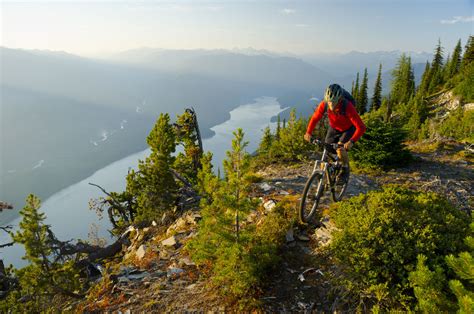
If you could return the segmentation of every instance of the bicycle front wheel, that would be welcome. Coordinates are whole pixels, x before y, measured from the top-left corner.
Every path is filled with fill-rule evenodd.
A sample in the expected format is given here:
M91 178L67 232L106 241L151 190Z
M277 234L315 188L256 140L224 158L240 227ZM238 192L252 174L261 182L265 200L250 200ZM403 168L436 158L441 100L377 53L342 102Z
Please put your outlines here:
M332 188L331 189L332 199L334 202L338 202L343 199L342 198L347 188L349 180L350 174L349 169L345 170L348 171L348 178L346 182L342 185L334 184ZM336 180L336 174L334 174L333 182L337 181Z
M307 182L303 191L302 199L300 204L299 217L301 222L305 223L309 222L314 215L319 204L319 202L324 190L324 178L321 172L314 172L310 177Z

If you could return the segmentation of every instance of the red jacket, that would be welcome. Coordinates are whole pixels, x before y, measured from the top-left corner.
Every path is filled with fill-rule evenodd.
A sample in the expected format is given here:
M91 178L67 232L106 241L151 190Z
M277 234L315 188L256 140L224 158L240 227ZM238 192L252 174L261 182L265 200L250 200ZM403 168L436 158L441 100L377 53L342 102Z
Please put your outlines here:
M346 114L342 115L340 112L341 103L336 108L334 112L328 108L327 113L328 113L329 123L332 128L338 131L344 131L348 130L351 126L355 126L356 130L354 134L351 139L354 143L365 133L366 129L365 125L356 111L352 103L348 100L346 107ZM322 101L317 108L314 113L308 125L306 133L311 134L314 129L316 125L322 118L324 114L325 110L326 103Z

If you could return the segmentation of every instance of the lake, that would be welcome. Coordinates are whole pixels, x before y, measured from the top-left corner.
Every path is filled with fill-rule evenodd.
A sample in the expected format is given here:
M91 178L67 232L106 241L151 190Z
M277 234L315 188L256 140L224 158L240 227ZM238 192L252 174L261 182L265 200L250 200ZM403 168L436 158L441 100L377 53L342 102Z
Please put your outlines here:
M123 191L126 183L125 178L129 169L136 169L139 159L144 159L151 151L145 150L134 154L113 163L97 171L89 177L56 193L44 201L40 210L46 213L46 224L50 225L52 230L59 240L82 239L88 239L92 228L99 237L110 239L108 231L110 224L106 216L100 220L95 211L89 210L89 200L104 196L99 189L88 184L90 182L101 186L108 191ZM245 131L245 140L249 141L248 152L254 152L257 148L264 128L269 125L274 128L274 123L270 123L271 118L284 110L275 97L261 97L256 99L251 103L240 106L230 112L230 119L223 123L210 128L215 132L214 136L203 140L203 150L213 152L214 166L222 168L222 162L225 158L226 151L230 149L234 131L240 127ZM20 258L24 255L23 247L13 246L0 250L0 259L4 260L5 265L12 264L19 268L27 263ZM9 236L4 233L0 233L0 243L10 242ZM19 217L8 224L16 228L20 221Z

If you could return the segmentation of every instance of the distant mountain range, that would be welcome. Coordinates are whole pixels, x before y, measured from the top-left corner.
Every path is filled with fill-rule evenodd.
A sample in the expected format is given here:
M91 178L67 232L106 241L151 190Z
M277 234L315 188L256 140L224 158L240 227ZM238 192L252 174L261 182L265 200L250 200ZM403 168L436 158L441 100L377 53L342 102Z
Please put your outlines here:
M203 136L211 136L210 127L227 120L232 109L261 96L279 96L299 92L311 88L323 89L328 81L326 74L315 67L297 59L225 54L212 58L203 56L179 70L167 69L150 64L132 64L128 62L89 59L60 52L34 51L0 48L2 71L0 81L2 125L1 139L2 153L2 162L0 166L0 199L12 203L17 210L23 206L23 201L28 193L34 193L44 199L56 191L82 179L108 164L146 147L146 136L160 112L169 112L173 118L187 107L193 106L197 111ZM185 59L185 55L174 58Z
M291 56L253 49L217 50L173 50L142 48L94 59L81 57L63 52L0 48L1 70L0 80L2 127L0 136L2 149L2 162L0 166L0 199L14 204L19 210L27 193L35 193L43 199L62 188L82 179L110 163L146 147L146 136L160 112L169 112L172 117L191 105L196 109L204 137L211 135L210 127L228 119L230 110L259 96L276 96L284 106L296 107L301 114L309 114L329 82L338 82L349 88L357 72L368 66L371 82L380 61L384 62L384 88L388 86L390 69L396 62L399 52L356 53L333 55ZM430 54L421 54L413 58L414 62L421 61ZM421 73L415 65L417 76Z

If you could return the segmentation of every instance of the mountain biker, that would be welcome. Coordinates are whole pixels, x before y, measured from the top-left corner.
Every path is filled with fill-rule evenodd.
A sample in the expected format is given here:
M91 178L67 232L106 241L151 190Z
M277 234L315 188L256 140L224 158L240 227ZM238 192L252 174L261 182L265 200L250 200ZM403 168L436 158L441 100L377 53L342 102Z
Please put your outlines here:
M308 125L304 139L309 142L311 139L312 133L317 124L322 118L327 110L329 122L329 128L325 140L326 143L331 144L336 143L344 145L336 150L337 154L343 165L342 170L337 179L337 184L343 184L348 181L349 173L349 161L347 151L349 151L353 145L366 131L366 127L357 112L352 102L344 97L345 90L337 84L331 84L326 88L324 99L318 106L313 115Z

